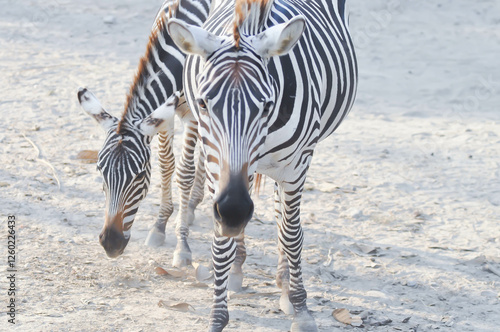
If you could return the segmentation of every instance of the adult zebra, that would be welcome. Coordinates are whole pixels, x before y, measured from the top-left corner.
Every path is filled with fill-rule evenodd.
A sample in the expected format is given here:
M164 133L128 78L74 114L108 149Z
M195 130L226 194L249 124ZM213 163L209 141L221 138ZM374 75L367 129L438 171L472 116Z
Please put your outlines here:
M181 5L167 0L158 12L152 31L145 56L141 59L137 73L130 90L122 117L118 119L107 113L92 93L86 89L80 88L78 92L78 98L84 110L98 122L106 132L107 137L99 153L97 166L104 179L103 189L106 196L106 210L104 226L99 238L100 242L109 257L117 257L123 252L130 238L130 230L141 201L146 195L150 182L151 168L150 159L151 155L150 143L156 133L159 137L159 160L162 182L162 194L159 215L146 240L146 245L157 246L164 242L166 223L173 211L171 188L171 179L176 166L172 147L174 112L181 118L184 128L184 137L182 153L177 170L177 178L181 194L179 211L176 224L177 246L174 253L173 266L183 266L191 263L191 253L187 241L189 230L189 224L194 218L194 209L203 197L204 171L204 159L202 153L195 173L194 154L197 138L197 122L186 105L182 91L182 73L185 56L177 47L168 34L165 21L172 9L176 11L178 17L187 22L199 26L206 20L210 7L210 0L184 0Z
M241 265L245 259L243 236L244 229L253 212L253 203L249 195L256 173L264 174L275 180L275 208L278 227L279 253L277 284L282 288L281 307L286 312L291 312L290 303L293 307L294 318L291 331L317 331L316 324L306 306L307 295L303 285L301 267L301 256L303 233L300 221L300 201L307 173L316 144L330 135L347 115L354 101L357 87L357 64L348 25L344 0L236 0L222 0L210 14L203 28L190 25L179 18L170 20L168 26L171 37L182 50L191 55L186 59L184 79L186 98L189 105L195 111L207 161L206 166L210 192L214 200L213 211L215 221L212 254L215 277L214 299L210 321L210 331L220 331L228 324L227 295L228 276L231 284L241 284Z

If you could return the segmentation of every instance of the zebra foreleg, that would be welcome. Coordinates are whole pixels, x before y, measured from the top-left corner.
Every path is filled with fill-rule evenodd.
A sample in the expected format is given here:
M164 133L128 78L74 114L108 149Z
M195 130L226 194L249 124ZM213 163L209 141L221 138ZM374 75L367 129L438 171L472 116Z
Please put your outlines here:
M176 221L176 231L177 243L173 259L173 266L180 267L190 265L192 261L191 251L188 244L187 239L189 235L189 210L188 206L191 189L193 185L195 173L194 158L194 153L197 141L197 123L190 113L182 118L184 125L184 129L182 155L177 168L177 180L180 193L180 206Z
M281 297L279 302L280 308L284 313L291 316L294 312L293 306L289 298L289 286L290 280L288 260L281 246L280 242L278 242L278 246L279 256L276 280L277 285L282 291ZM282 207L278 190L278 185L279 184L275 183L274 190L274 195L275 217L277 221L280 221L282 217Z
M294 314L294 308L290 300L290 274L289 269L288 260L283 250L279 247L281 247L278 243L279 250L279 254L278 269L277 273L276 280L278 286L282 291L279 303L280 308L285 314L290 315Z
M166 224L173 211L172 192L172 188L171 184L172 180L172 176L175 169L175 158L173 152L173 122L172 124L172 128L166 132L160 133L158 134L159 148L158 157L159 155L159 163L161 178L161 200L159 214L156 222L151 228L145 241L145 244L149 246L156 247L161 246L165 240L165 230Z
M241 291L243 279L242 265L246 259L246 249L244 241L244 233L242 233L234 238L236 245L236 251L235 258L234 262L230 271L228 282L228 290L237 292Z
M289 298L294 310L294 317L291 328L291 332L312 332L317 331L317 326L314 319L308 310L306 302L307 298L307 294L303 284L301 264L301 256L303 240L303 233L300 221L300 204L303 186L305 181L305 175L294 182L283 182L279 189L279 194L282 208L281 212L282 216L278 221L278 231L279 243L288 261L289 277ZM282 289L285 285L283 282L287 279L282 277L281 281L282 283ZM285 264L282 264L283 269Z
M204 186L206 178L205 169L205 157L201 148L200 151L197 165L196 170L194 182L190 195L190 199L188 205L187 216L188 224L191 225L193 224L195 217L195 210L204 197Z
M211 311L209 330L211 332L218 332L222 331L229 321L229 316L227 304L227 289L228 279L231 267L235 259L237 246L235 239L221 236L218 235L216 230L212 245L212 259L215 277L214 284L214 292L213 303Z

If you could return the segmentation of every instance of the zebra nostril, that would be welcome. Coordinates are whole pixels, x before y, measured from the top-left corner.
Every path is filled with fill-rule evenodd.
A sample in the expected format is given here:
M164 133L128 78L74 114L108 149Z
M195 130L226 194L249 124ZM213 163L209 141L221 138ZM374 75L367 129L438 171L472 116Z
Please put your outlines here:
M78 95L78 98L80 102L82 101L82 97L85 93L86 91L87 93L87 89L85 88L79 88L77 95Z
M222 219L219 209L219 207L218 203L214 203L213 206L213 213L216 220L220 222Z
M213 205L213 212L215 220L227 226L234 227L239 227L247 223L253 215L254 205L245 187L229 187L228 190L224 191Z

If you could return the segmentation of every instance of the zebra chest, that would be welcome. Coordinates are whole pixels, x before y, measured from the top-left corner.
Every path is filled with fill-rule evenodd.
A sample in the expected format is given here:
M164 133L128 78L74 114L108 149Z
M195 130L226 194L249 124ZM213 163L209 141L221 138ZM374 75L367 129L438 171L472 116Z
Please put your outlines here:
M296 162L296 159L301 155L292 153L286 149L270 153L264 155L259 159L256 172L267 176L271 178L275 181L279 183L284 180L290 177L290 172L295 173L297 170L295 166Z

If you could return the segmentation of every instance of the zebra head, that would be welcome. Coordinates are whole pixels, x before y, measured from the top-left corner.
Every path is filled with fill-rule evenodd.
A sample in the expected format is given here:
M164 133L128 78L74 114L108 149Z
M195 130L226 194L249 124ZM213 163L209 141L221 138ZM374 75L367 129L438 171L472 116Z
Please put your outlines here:
M167 130L173 121L175 109L178 101L178 95L173 95L161 106L145 118L123 127L118 130L119 120L105 111L95 96L89 90L80 88L78 92L78 98L83 110L96 120L106 132L106 138L103 146L98 155L97 167L103 178L103 189L106 199L106 209L104 226L99 236L99 241L104 248L108 256L113 258L119 256L125 248L130 238L130 230L140 203L145 197L150 184L151 168L150 160L151 154L150 143L154 135L158 132Z
M240 34L237 40L229 36L217 36L201 28L189 25L177 19L171 19L168 24L169 32L176 45L186 53L201 56L204 61L192 87L195 102L191 101L191 107L197 110L200 134L207 159L207 175L213 187L214 203L213 210L216 228L220 235L232 237L241 233L252 216L254 206L249 194L259 158L264 146L269 124L279 115L274 111L276 100L276 86L267 68L269 57L287 54L291 50L301 36L305 25L303 17L297 17L284 24L277 25L257 34Z

